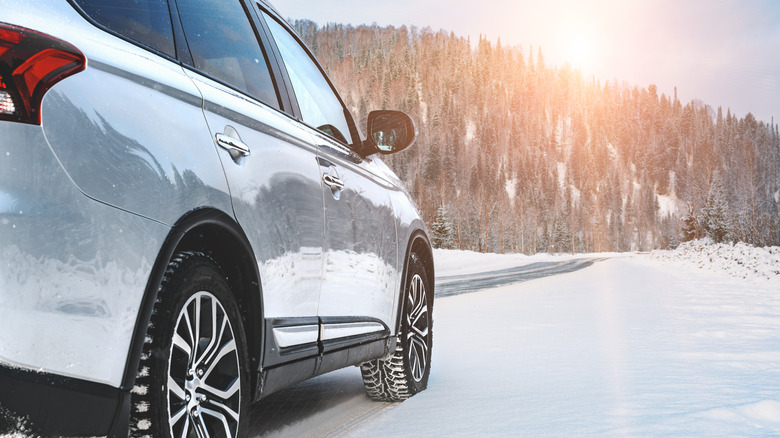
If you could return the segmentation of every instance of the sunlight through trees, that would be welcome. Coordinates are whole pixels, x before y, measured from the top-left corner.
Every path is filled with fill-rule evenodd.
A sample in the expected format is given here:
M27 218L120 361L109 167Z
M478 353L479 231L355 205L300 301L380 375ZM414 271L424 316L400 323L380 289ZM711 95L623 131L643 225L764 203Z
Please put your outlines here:
M419 133L416 147L384 159L407 184L429 226L441 223L444 210L453 247L480 251L533 253L644 250L674 246L685 238L683 218L703 224L702 232L726 241L742 241L759 245L780 244L780 136L777 125L756 120L750 113L742 119L698 101L682 103L674 96L659 95L654 84L644 88L587 78L569 66L545 66L542 50L505 47L482 38L477 42L429 29L332 25L320 27L309 21L294 21L294 26L319 58L357 120L363 125L368 112L375 109L399 109L415 118Z

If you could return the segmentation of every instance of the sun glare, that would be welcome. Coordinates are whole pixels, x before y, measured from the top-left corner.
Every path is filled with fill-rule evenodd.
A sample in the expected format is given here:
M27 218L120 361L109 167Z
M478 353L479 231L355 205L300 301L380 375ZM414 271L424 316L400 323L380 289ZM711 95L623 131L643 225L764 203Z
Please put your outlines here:
M582 65L586 61L587 61L590 55L590 47L589 43L585 40L581 38L577 38L569 43L569 57L571 58L571 62L576 65Z
M565 43L565 53L566 61L570 63L574 68L589 72L593 68L595 54L593 45L590 40L585 35L579 34L581 35L570 35Z

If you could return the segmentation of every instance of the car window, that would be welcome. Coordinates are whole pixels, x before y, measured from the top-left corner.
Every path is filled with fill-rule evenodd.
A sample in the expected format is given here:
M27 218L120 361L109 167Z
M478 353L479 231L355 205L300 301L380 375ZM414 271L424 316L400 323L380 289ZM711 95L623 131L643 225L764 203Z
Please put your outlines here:
M248 16L238 1L189 0L177 2L182 24L193 60L194 67L213 77L278 109L280 105L266 58L262 50Z
M175 47L169 10L167 0L74 0L84 13L99 24L115 32L141 44L171 56L175 56Z
M291 33L269 15L262 12L280 51L294 91L304 122L326 134L348 144L353 143L343 106L318 67Z

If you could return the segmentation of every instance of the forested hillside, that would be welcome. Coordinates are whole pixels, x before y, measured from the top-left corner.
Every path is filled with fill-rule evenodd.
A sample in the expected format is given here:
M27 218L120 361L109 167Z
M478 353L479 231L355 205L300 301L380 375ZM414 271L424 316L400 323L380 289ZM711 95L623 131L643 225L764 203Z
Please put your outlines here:
M682 240L709 235L715 240L742 241L759 245L780 245L780 134L776 123L756 120L750 113L742 119L698 101L684 103L659 92L653 84L643 88L585 77L570 66L546 66L541 50L506 47L483 39L475 43L449 33L402 27L316 25L309 21L295 21L295 28L317 55L363 129L368 112L375 109L401 109L417 120L418 140L413 149L384 159L406 182L439 246L495 252L577 252L643 250L673 246Z

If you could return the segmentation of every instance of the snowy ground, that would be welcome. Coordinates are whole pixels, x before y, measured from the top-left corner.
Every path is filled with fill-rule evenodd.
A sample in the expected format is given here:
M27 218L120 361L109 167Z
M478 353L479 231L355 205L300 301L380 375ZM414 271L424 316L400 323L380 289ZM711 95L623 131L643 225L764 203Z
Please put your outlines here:
M250 416L250 436L278 437L515 436L629 436L633 437L684 436L780 436L780 274L779 249L693 243L676 250L646 254L610 254L552 256L485 255L462 251L436 251L437 278L513 268L543 262L564 262L589 258L597 261L577 271L436 299L432 371L427 390L402 403L374 403L364 395L359 370L353 367L315 378L273 395L253 407Z
M746 279L728 275L731 269L707 270L676 261L695 258L684 249L665 255L620 255L578 271L436 300L433 369L427 390L400 404L372 403L362 393L358 369L350 368L309 381L272 401L277 407L285 396L291 400L284 412L273 412L274 429L264 429L262 410L255 411L255 436L579 436L780 436L780 274L770 279L754 273ZM462 252L436 253L437 274L474 273L566 256L498 256ZM295 407L296 401L316 405L315 409ZM779 267L770 258L766 269Z

